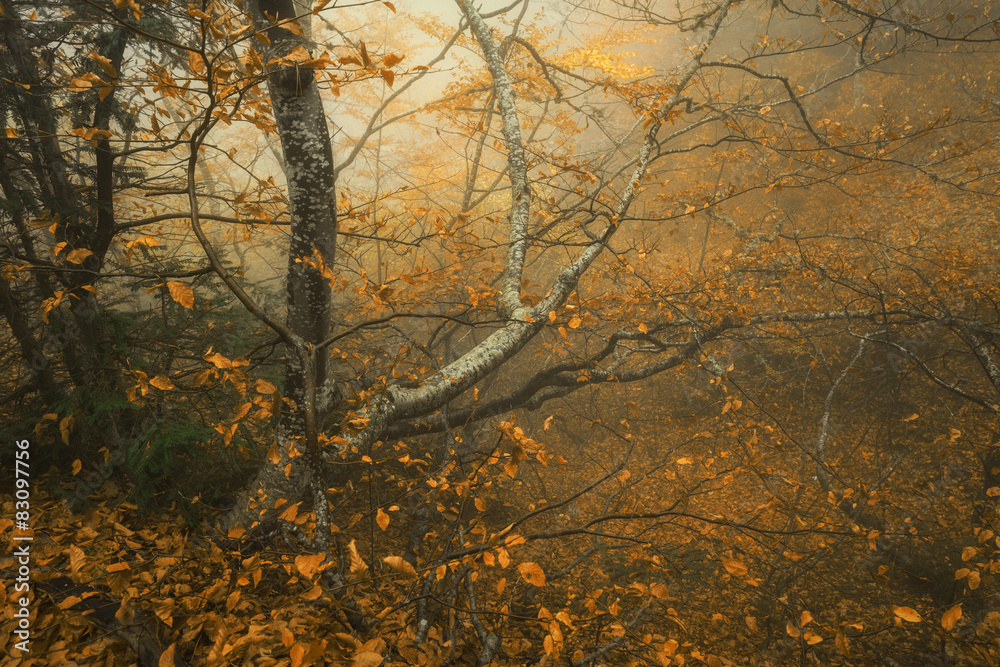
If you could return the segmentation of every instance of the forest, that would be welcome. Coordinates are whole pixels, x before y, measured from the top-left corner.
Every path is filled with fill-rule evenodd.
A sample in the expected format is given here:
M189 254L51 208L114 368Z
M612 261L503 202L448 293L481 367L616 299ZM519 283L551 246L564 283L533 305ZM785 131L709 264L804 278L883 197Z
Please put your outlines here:
M0 0L0 641L3 665L205 666L844 665L899 667L1000 665L1000 30L1000 8L986 0Z

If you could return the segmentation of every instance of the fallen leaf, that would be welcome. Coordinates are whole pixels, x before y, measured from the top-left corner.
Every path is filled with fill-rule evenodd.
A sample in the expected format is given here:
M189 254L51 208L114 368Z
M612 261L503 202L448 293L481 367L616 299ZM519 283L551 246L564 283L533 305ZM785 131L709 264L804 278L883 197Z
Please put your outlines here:
M541 567L535 563L531 562L522 563L517 566L518 570L527 583L540 587L545 586L545 574Z
M910 607L902 606L893 606L893 613L898 617L908 622L916 623L922 621L922 618L918 612Z
M943 628L948 631L952 630L959 619L961 618L962 614L961 604L953 606L943 614L941 622Z
M739 560L727 558L722 558L722 564L729 573L734 576L743 576L747 574L748 570L745 564Z
M325 558L324 554L316 554L312 555L302 555L296 556L295 561L296 567L305 578L310 579L315 575Z

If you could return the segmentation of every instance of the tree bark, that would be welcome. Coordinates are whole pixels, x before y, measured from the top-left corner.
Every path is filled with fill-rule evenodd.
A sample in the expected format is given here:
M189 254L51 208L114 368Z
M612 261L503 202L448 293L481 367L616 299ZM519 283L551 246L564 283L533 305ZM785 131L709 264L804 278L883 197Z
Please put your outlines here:
M278 498L297 499L320 472L321 460L316 441L316 425L322 414L335 406L337 393L325 390L329 386L325 350L317 347L331 335L331 268L335 256L337 225L333 152L324 106L313 70L280 61L268 75L268 88L283 154L291 218L286 290L287 328L300 338L306 349L300 350L286 344L284 395L287 401L279 425L280 461L265 466L258 474L250 490L222 522L223 529L236 525L252 526L256 521L263 527L270 522L268 509ZM257 0L257 19L268 22L267 34L272 48L269 58L283 58L299 47L307 47L305 39L288 28L296 15L294 0ZM307 446L306 458L290 458L286 447L304 439Z

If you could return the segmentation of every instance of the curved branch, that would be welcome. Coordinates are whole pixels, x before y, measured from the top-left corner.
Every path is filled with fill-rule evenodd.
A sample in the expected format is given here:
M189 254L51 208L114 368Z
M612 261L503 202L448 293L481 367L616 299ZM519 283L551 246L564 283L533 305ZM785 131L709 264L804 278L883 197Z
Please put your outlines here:
M501 282L501 294L498 300L498 308L501 315L506 318L514 317L523 307L520 295L522 278L528 245L528 218L531 195L528 185L527 164L516 105L516 97L502 58L501 52L484 20L475 7L465 0L456 0L469 22L472 31L483 51L487 67L493 81L494 96L502 122L502 129L508 154L511 188L511 203L508 216L509 242L507 257Z

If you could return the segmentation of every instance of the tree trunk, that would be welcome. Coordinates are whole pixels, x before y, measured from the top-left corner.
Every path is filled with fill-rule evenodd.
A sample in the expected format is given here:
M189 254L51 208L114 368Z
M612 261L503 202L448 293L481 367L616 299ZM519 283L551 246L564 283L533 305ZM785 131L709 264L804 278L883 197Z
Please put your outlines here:
M295 502L319 472L320 461L315 442L315 424L321 413L332 409L336 394L324 390L328 385L325 350L316 348L331 335L331 290L329 269L334 261L337 228L334 166L332 145L319 88L311 69L280 63L269 73L268 87L282 149L290 206L291 221L286 293L288 329L302 339L309 352L286 348L284 396L292 403L284 407L279 429L280 461L268 464L259 472L250 489L221 523L224 530L236 525L266 527L271 518L268 510L279 497ZM282 58L306 43L303 38L286 28L287 24L266 29L273 49L268 58ZM293 0L257 0L257 19L279 23L296 17ZM289 458L286 446L305 439L309 450L307 457Z
M20 305L16 300L8 282L0 278L0 311L8 324L34 377L38 389L46 405L51 406L58 402L62 397L52 372L48 358L44 354L42 347L35 337Z
M88 249L93 253L86 257L81 266L87 272L71 272L56 276L70 292L71 314L59 338L67 356L72 359L71 376L77 386L90 385L95 377L112 386L114 381L109 375L110 366L102 362L99 335L100 306L94 292L88 289L99 277L104 258L116 234L114 203L114 167L116 155L107 136L100 135L96 146L95 209L90 216L70 179L70 170L60 142L62 127L39 73L38 57L13 4L8 0L0 0L3 17L0 21L0 34L9 54L11 68L24 88L13 86L17 99L16 107L26 130L26 139L35 169L40 203L55 213L58 223L55 229L56 239L67 243L64 253L77 249ZM108 34L104 54L115 71L121 71L130 31L119 25ZM96 103L92 128L109 132L116 102L114 92ZM21 198L5 168L3 188L8 199Z

